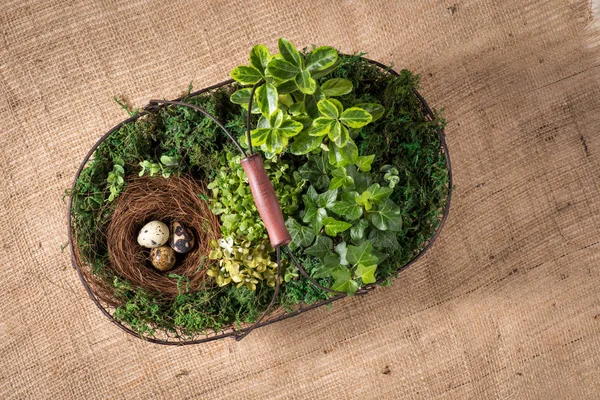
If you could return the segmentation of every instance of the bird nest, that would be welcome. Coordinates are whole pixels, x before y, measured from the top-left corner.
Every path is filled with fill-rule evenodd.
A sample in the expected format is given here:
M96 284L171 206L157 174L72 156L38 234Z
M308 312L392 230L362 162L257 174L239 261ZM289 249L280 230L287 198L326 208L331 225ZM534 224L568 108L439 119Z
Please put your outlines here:
M203 288L207 269L210 262L208 258L211 240L218 239L220 232L218 219L209 209L203 187L193 179L185 177L173 177L167 178L147 176L133 179L127 182L126 188L116 202L114 211L106 232L106 240L110 261L110 266L116 275L130 281L133 286L169 298L177 296L182 290L197 290ZM177 261L174 268L167 272L162 272L152 267L149 258L149 249L142 248L137 242L137 235L142 226L152 220L160 220L168 224L176 220L190 229L197 241L192 250L185 254L177 254ZM101 290L104 298L112 303L110 290ZM185 289L180 287L182 277L186 283Z

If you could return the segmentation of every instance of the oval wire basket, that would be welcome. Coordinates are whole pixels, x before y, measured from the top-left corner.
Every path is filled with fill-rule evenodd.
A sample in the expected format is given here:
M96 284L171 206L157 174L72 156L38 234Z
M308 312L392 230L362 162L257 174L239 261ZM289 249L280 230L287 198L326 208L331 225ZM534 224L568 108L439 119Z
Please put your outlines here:
M76 270L85 289L92 300L104 315L109 318L111 322L127 333L144 340L154 343L166 345L186 345L203 343L228 337L238 337L246 331L249 326L238 329L232 327L219 332L213 332L198 334L198 338L190 339L183 339L174 334L164 333L164 337L150 337L139 334L115 319L109 311L115 307L104 302L95 294L87 277L83 274L75 256L75 244L74 231L72 223L72 204L73 198L69 196L68 209L69 245L72 256L72 266ZM440 151L444 154L448 171L448 181L447 198L440 222L434 233L420 252L404 265L398 269L396 274L409 267L422 257L432 246L436 240L447 219L450 207L452 191L452 172L450 159L443 128L438 128L436 132L441 144ZM305 312L334 302L348 296L344 294L340 294L309 305L299 304L298 309L293 311L275 310L255 327L259 328L298 315ZM98 147L112 134L123 126L149 113L141 111L136 115L131 117L118 124L106 133L97 141L84 158L78 169L73 182L72 189L74 191L79 176ZM414 94L421 103L423 116L430 121L434 120L434 114L424 98L415 89ZM234 83L233 78L191 93L185 97L193 97ZM364 58L364 60L396 76L400 75L390 67L376 61ZM363 287L366 291L363 296L387 279L380 279ZM183 97L174 100L179 102Z

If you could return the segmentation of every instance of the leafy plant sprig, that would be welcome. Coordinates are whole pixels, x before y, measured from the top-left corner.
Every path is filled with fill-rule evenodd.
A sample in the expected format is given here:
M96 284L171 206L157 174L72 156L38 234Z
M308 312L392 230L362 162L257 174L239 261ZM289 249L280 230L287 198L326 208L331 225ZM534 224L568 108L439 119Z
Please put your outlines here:
M124 179L124 162L121 158L117 158L113 166L113 170L108 173L107 180L109 187L110 194L107 201L111 202L118 197L122 190L125 184Z
M385 173L384 174L383 178L385 181L389 183L389 188L393 188L398 184L400 179L399 177L399 173L398 169L390 165L385 165L381 167L381 172Z
M177 172L181 161L181 158L178 156L171 156L163 155L158 163L145 160L139 163L139 166L142 168L139 173L139 176L143 176L147 172L150 176L154 176L160 173L164 178L169 178L172 174Z
M304 209L301 213L301 222L293 218L287 218L286 225L292 237L291 249L304 248L306 255L313 256L322 261L322 267L314 274L315 278L333 277L335 282L332 288L352 294L363 284L374 283L378 263L387 256L377 250L395 249L399 246L396 233L402 229L402 217L400 207L389 199L394 189L375 182L371 173L357 169L355 165L334 168L324 161L324 155L314 155L309 157L308 162L299 169L299 176L313 183L303 196ZM368 156L363 163L364 169L369 169L373 158ZM346 257L349 250L351 255Z
M384 109L381 105L374 103L363 103L345 110L341 102L332 98L350 93L353 88L352 82L343 78L332 78L319 85L316 80L326 75L335 69L340 61L337 51L330 47L318 47L305 54L301 53L287 40L280 38L278 44L280 54L272 55L264 45L257 45L251 51L249 59L251 64L237 67L231 73L232 78L242 85L256 85L251 113L261 114L256 128L251 133L252 146L260 146L269 159L285 150L291 142L290 151L297 156L311 153L320 147L329 153L329 162L339 167L360 162L357 147L352 137L357 130L383 115ZM247 87L238 90L231 95L231 101L247 109L248 104L253 88Z
M271 255L274 251L267 240L263 240L258 245L253 245L249 240L243 240L240 244L234 243L233 238L222 238L218 241L212 240L210 244L212 249L209 255L209 259L214 260L218 260L218 265L212 266L207 272L208 276L214 278L218 286L225 286L231 283L236 283L238 288L244 286L252 291L256 290L258 283L263 281L267 286L274 287L276 279L277 263L271 260Z

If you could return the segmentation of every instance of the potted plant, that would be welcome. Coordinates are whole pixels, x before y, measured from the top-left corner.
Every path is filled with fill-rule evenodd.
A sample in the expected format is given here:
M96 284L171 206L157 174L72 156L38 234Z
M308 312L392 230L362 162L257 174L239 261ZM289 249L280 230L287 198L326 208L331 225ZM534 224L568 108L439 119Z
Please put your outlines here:
M252 47L248 65L239 66L230 73L233 79L196 92L190 91L175 101L153 101L144 109L130 111L132 116L104 135L82 162L70 194L70 234L75 266L90 296L110 319L129 333L161 344L189 344L231 336L241 338L256 326L271 323L347 296L366 293L377 285L389 285L392 278L430 247L447 214L451 190L450 164L443 136L443 121L417 93L418 77L406 70L399 72L358 55L340 55L334 48L325 46L299 51L287 40L280 39L274 56L263 44ZM168 271L159 270L148 259L155 251L142 248L135 239L149 220L184 227L192 240L189 252L173 255L174 267Z

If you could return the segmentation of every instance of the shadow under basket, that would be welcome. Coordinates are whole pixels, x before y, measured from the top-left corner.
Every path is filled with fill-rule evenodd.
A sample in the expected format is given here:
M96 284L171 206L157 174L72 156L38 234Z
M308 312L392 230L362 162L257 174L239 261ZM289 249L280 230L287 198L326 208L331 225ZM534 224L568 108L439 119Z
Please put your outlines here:
M111 288L104 282L90 273L91 267L80 260L78 245L76 241L73 213L73 199L71 195L68 206L69 234L69 242L72 254L72 264L88 294L103 314L107 316L114 324L127 333L144 340L159 344L170 345L181 345L196 344L229 337L239 337L251 325L227 328L220 331L199 333L193 337L182 337L176 334L166 331L151 335L145 335L136 332L113 317L113 313L118 305L117 301L111 298L110 293ZM444 134L442 127L435 130L441 146L439 151L444 155L448 172L448 179L446 203L441 211L441 217L440 222L432 236L426 241L421 249L412 259L397 270L399 272L416 262L431 248L439 234L448 216L452 191L452 174L450 160ZM337 295L310 305L299 304L297 309L293 311L286 311L280 307L267 316L258 324L256 328L268 325L334 302L346 296L342 295ZM77 181L85 167L91 159L97 148L115 132L125 125L133 122L149 112L142 111L136 115L121 122L101 137L84 158L78 170L71 189L75 190ZM419 100L422 115L427 120L433 121L435 117L431 109L423 98L417 91L413 91L414 96ZM235 83L232 79L191 93L185 97L191 97L206 93ZM363 59L369 63L375 65L393 75L398 76L397 72L386 66L371 60ZM381 279L374 283L363 286L366 294L386 280Z

